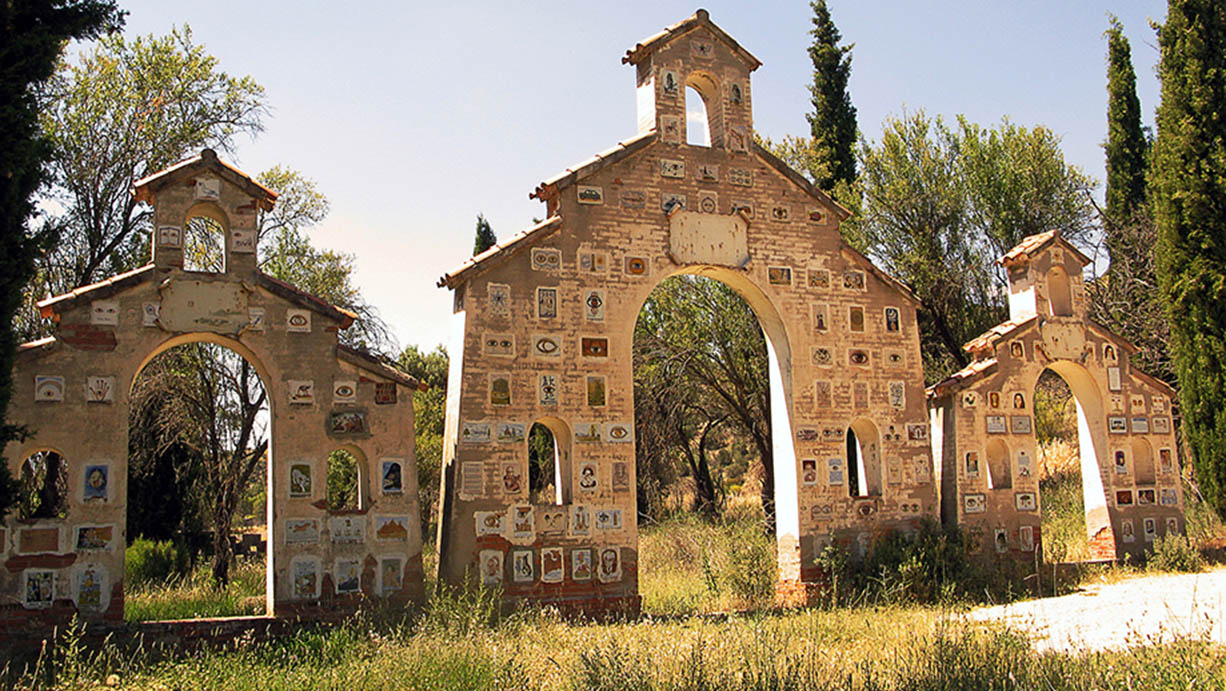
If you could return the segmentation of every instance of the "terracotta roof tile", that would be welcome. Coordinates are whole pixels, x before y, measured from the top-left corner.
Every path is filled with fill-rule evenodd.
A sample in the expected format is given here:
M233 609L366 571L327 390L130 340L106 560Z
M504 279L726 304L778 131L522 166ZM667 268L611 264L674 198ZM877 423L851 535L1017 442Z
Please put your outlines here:
M993 349L998 342L1016 331L1037 321L1038 316L1032 316L1022 320L1012 320L1000 323L964 345L964 350L976 354L984 351Z
M998 363L994 357L982 360L975 361L941 381L927 388L926 393L929 399L939 398L964 387L981 377L994 371Z
M758 142L754 141L752 145L752 151L761 159L808 194L834 209L840 220L844 220L850 217L851 213L827 194L768 150L761 146Z
M1057 229L1046 232L1028 236L999 258L998 263L1003 266L1009 266L1019 263L1027 263L1032 255L1038 252L1054 241L1058 241L1076 256L1083 266L1092 263L1092 260L1066 240Z
M621 142L612 147L568 168L564 171L540 183L528 197L542 200L552 197L562 190L588 177L604 167L620 160L644 147L654 139L656 133L654 129Z
M242 171L220 160L212 149L203 149L200 155L179 162L163 170L136 181L133 185L133 193L138 201L151 202L154 190L172 181L197 169L211 169L223 178L242 189L250 196L256 199L262 208L270 211L278 197L277 193L264 186Z
M555 215L538 224L516 234L506 241L495 245L483 252L467 260L463 265L438 279L437 286L452 288L468 279L472 273L495 261L509 256L514 252L529 245L531 241L538 237L547 235L561 225L562 218Z
M337 344L337 351L338 358L372 373L392 380L409 388L423 391L429 389L428 385L407 374L375 355L343 344Z
M45 299L36 303L43 318L49 318L55 313L71 305L78 299L88 294L91 299L97 299L111 295L124 288L142 283L147 280L151 280L157 274L154 264L148 264L136 269L110 277L102 281L77 288L67 293Z
M259 284L274 294L301 306L306 307L339 322L342 329L348 328L360 316L352 311L332 305L323 299L282 280L257 271L256 277Z
M708 11L700 8L695 14L637 43L634 48L627 50L622 62L636 65L649 55L673 40L701 26L706 28L717 38L749 64L751 71L756 70L763 63L742 47L739 43L710 20Z

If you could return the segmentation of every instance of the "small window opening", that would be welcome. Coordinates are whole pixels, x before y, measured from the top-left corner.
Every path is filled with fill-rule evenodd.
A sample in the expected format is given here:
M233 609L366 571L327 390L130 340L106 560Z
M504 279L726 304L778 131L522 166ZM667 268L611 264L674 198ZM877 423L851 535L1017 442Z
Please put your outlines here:
M711 145L708 113L705 101L700 93L693 86L686 86L686 143L690 145L709 147Z
M1007 489L1012 488L1012 476L1009 452L1004 442L998 439L993 439L988 443L986 451L987 455L989 475L989 489Z
M60 454L53 451L45 450L33 454L23 463L21 471L21 492L19 513L22 519L44 519L65 518L67 514L67 496L68 492L67 463Z
M336 449L329 455L327 469L327 502L328 510L333 512L359 510L360 506L359 479L358 459L350 452L344 449Z
M195 216L188 219L185 228L183 244L183 252L184 270L213 273L223 273L225 266L225 228L217 220L207 216Z
M562 504L561 460L557 443L553 433L548 426L538 422L531 427L528 440L529 462L529 479L530 501L535 504Z

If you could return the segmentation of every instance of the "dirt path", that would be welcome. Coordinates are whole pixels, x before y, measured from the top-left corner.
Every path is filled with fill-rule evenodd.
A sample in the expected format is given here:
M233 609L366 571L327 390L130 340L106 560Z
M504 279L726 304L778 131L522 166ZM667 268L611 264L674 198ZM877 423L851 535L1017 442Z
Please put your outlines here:
M1137 577L1110 584L1087 585L1079 592L1065 596L1028 601L980 609L972 612L971 618L982 620L1002 620L1032 633L1037 649L1075 651L1127 648L1134 645L1167 642L1179 636L1202 637L1218 643L1226 643L1226 567L1202 573Z

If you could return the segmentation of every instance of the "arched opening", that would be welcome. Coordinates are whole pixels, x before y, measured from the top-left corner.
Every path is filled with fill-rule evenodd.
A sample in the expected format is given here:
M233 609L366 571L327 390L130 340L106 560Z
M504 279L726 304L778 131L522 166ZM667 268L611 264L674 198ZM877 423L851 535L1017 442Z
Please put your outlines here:
M1037 448L1043 558L1047 561L1084 561L1115 556L1103 552L1103 541L1096 538L1111 534L1111 525L1099 462L1100 456L1105 459L1105 441L1096 438L1095 432L1105 433L1105 415L1097 387L1089 373L1081 365L1068 361L1057 361L1042 372L1036 383L1032 407Z
M557 417L547 417L535 421L529 430L527 442L529 493L530 503L561 505L571 503L572 497L571 462L571 438L569 427ZM595 490L594 484L589 490Z
M689 267L661 280L644 300L635 324L633 352L637 499L640 527L638 579L646 612L705 611L752 606L770 601L777 576L777 553L770 533L798 535L797 460L793 449L785 389L790 387L790 362L780 317L763 293L742 274L715 267ZM677 529L695 536L705 547L673 551L669 546ZM733 587L724 581L735 571L751 587Z
M697 89L688 85L685 91L686 125L686 143L690 145L707 147L711 146L710 132L707 107L704 99Z
M1062 267L1056 266L1050 269L1047 275L1048 296L1051 315L1056 316L1072 316L1073 312L1070 280L1068 275Z
M995 490L1012 488L1013 482L1009 451L1005 443L999 439L992 439L987 443L986 452L989 474L989 488Z
M695 71L686 75L686 100L687 144L702 146L722 147L724 143L722 104L722 95L719 83L713 74L702 71Z
M188 211L183 234L183 268L187 271L214 273L221 273L225 271L226 251L227 219L223 212L210 203L201 203L194 206Z
M125 592L125 619L146 620L260 614L268 609L268 467L270 438L270 403L261 366L244 346L214 334L189 334L169 339L146 358L132 380L129 420L128 496Z
M879 448L879 438L876 427L872 422L865 418L859 418L850 425L846 433L846 448L849 472L848 483L849 497L882 497L882 472Z
M31 454L22 464L20 474L20 491L18 514L22 520L51 519L66 519L68 504L68 464L61 454L54 450L44 449ZM98 477L94 478L104 491L107 477L105 470L99 471L97 466L90 466ZM91 499L89 490L91 477L85 477L85 499Z
M1133 439L1131 446L1134 466L1135 481L1137 486L1152 486L1156 484L1156 470L1152 448L1148 441L1139 437Z
M326 485L327 493L327 507L330 512L337 513L358 511L364 505L361 479L363 463L360 451L346 447L333 450L327 458Z

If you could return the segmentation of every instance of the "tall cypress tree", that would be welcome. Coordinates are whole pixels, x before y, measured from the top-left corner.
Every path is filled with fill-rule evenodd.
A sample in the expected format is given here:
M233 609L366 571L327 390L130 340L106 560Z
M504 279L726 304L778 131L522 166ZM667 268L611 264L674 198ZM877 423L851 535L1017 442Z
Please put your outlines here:
M856 110L852 104L847 89L851 66L851 45L840 46L841 35L831 19L826 0L812 0L811 5L814 14L812 35L814 39L808 51L813 67L813 83L810 88L813 112L807 116L815 150L815 168L810 171L816 185L823 190L832 190L839 182L852 183L856 177L855 145L857 134Z
M477 219L475 240L473 254L474 256L479 254L494 246L497 242L497 238L488 222L482 214L478 214Z
M1171 324L1172 346L1180 388L1185 437L1194 462L1196 480L1205 497L1220 515L1226 515L1226 284L1226 5L1219 0L1169 0L1166 24L1158 29L1162 99L1157 118L1158 130L1151 183L1158 230L1157 266L1161 289Z
M1104 34L1108 42L1108 133L1105 145L1107 178L1106 183L1107 247L1112 262L1120 257L1121 242L1118 236L1122 228L1130 223L1137 212L1142 210L1146 200L1146 164L1148 144L1142 130L1139 100L1136 93L1136 78L1131 59L1130 44L1117 17L1110 16L1110 27Z
M46 239L28 232L28 222L35 211L31 199L43 181L43 165L50 151L39 132L34 89L51 76L65 40L93 38L107 29L121 25L124 17L112 0L0 0L0 448L24 432L4 422L12 392L12 367L17 345L13 325L25 284L33 275L35 257ZM13 503L16 497L7 462L0 458L0 518Z

